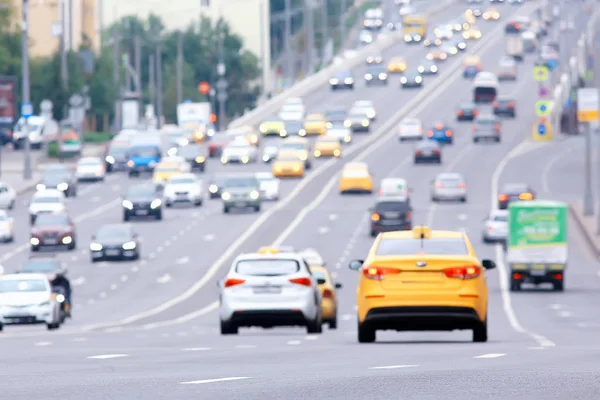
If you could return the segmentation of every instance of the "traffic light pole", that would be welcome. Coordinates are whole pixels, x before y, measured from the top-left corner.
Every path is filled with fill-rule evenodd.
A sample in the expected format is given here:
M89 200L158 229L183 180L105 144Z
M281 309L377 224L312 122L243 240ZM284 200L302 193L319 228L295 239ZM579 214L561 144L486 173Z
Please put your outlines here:
M219 110L218 127L221 132L225 131L226 126L225 122L226 116L226 102L228 98L227 90L228 84L227 80L225 78L226 69L225 65L224 42L224 32L221 18L218 23L218 57L219 59L217 67L218 80L216 84L217 90L217 99L219 103Z
M23 0L22 15L22 104L30 104L29 57L28 50L29 44L28 35L29 31L28 27L29 17L29 0ZM29 136L28 115L23 119L25 119L24 153L24 179L29 181L32 177L31 158L31 146Z

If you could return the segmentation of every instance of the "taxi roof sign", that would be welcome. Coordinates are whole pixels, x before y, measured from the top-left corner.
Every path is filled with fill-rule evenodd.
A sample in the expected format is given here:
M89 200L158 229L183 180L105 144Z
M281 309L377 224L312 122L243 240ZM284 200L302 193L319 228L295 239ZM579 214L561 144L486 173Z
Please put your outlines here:
M431 228L430 228L426 226L416 226L412 229L413 233L413 237L417 239L426 239L431 238L431 234L432 234Z
M258 252L260 254L278 254L279 252L280 251L276 248L268 247L261 247Z

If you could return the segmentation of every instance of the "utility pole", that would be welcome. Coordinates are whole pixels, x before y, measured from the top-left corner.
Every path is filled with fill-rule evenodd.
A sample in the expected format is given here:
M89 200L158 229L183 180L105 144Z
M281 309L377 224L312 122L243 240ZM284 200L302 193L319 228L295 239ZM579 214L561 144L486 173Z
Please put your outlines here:
M219 131L224 132L226 127L226 102L228 98L227 87L228 89L228 83L225 77L226 72L224 46L224 32L221 18L218 23L218 61L217 70L218 80L216 84L217 88L217 99L219 103L219 112L218 123Z
M155 80L155 64L154 55L150 53L149 58L149 66L148 64L149 74L148 83L150 103L152 104L156 114L156 100L155 87L156 89Z
M156 82L157 104L157 126L159 129L162 127L163 107L163 98L162 71L162 54L160 38L156 46Z
M177 104L181 104L183 100L183 91L182 87L183 83L183 35L180 31L178 34L177 47L177 61L176 67L177 83Z
M346 12L348 7L347 6L347 0L340 0L340 34L340 48L343 48L344 45L346 40Z
M60 73L62 86L66 93L68 89L68 60L67 55L68 53L66 45L66 21L65 2L66 0L60 0L61 23L61 27L60 48L61 56Z
M115 102L115 121L114 119L115 132L119 132L121 128L121 96L122 92L121 87L121 74L120 41L119 33L117 31L116 27L113 27L112 37L113 53L113 77L115 86L117 89L117 98Z
M138 97L139 110L141 111L143 109L141 96L142 90L141 74L142 54L142 41L140 35L136 34L134 38L134 64L136 73L134 77L135 81L135 90Z
M306 75L311 75L314 71L314 5L313 0L305 0L305 16L304 20L306 29L305 35L305 39L306 55L307 60L306 64L307 68Z
M291 87L293 82L295 81L295 67L294 69L295 61L293 56L292 41L292 17L291 0L285 0L285 5L284 14L285 24L284 43L286 63L286 71L285 71L288 87Z
M31 103L30 102L29 59L28 49L29 43L28 37L29 31L28 27L29 19L29 0L23 0L22 11L22 93L22 103L23 105ZM29 139L29 127L27 121L27 117L25 117L24 158L24 179L29 181L32 177L31 158L31 145Z
M323 21L322 19L321 45L322 49L321 50L322 54L321 55L321 62L322 66L324 66L326 54L327 54L329 38L329 23L328 4L328 0L321 0L323 9L322 13Z

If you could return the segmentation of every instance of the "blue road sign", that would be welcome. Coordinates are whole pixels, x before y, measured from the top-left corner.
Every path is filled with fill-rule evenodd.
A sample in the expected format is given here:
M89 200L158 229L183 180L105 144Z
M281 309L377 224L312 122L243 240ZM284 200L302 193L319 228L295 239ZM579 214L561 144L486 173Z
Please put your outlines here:
M186 99L182 102L185 103L191 103L193 102L189 99Z
M547 111L547 107L546 104L541 104L539 107L539 108L541 112L545 112Z
M33 115L33 107L32 103L23 103L21 106L21 116L26 119L27 119Z
M541 123L539 124L538 125L538 134L543 136L544 135L546 134L546 125Z
M550 70L554 70L558 65L558 60L549 60L547 63L548 67Z

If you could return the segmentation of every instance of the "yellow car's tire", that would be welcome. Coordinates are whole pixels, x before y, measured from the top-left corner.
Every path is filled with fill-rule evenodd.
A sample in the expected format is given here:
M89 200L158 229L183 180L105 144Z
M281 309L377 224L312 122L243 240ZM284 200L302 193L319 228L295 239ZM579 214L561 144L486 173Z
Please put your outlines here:
M365 326L359 322L358 325L358 342L361 343L372 343L376 341L376 331L373 329L369 328Z
M486 316L486 320L478 324L473 330L473 342L487 342L488 338L487 327L487 318Z

